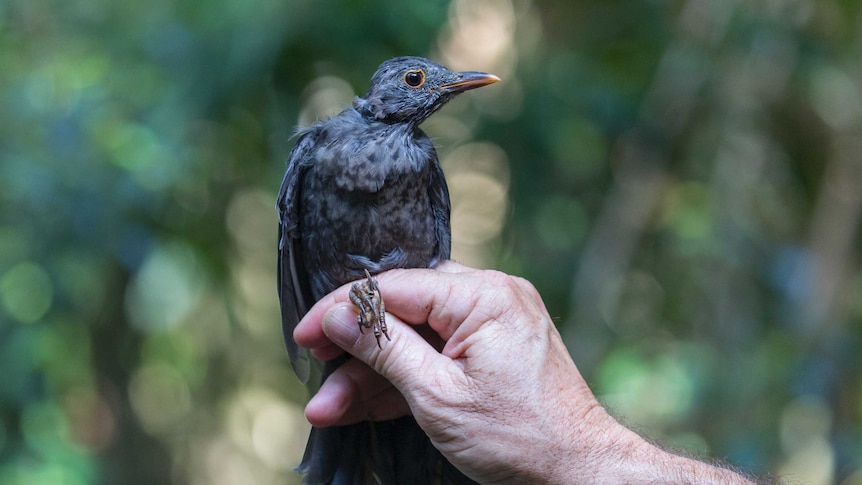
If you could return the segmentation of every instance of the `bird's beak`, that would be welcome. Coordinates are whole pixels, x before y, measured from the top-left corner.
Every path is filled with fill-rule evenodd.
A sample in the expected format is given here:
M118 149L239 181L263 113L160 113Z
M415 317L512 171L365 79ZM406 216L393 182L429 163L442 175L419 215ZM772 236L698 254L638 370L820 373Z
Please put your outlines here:
M457 80L453 82L440 86L440 89L455 93L477 88L498 82L501 79L495 75L482 72L469 72L459 72Z

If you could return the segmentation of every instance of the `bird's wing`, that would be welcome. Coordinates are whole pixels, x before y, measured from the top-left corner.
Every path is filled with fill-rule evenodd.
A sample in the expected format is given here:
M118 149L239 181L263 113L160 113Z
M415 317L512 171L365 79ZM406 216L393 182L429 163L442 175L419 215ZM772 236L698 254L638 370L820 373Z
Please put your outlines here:
M299 233L299 204L302 174L310 162L311 150L316 140L316 133L312 130L306 130L301 136L291 153L278 196L276 208L279 221L278 242L278 263L277 280L284 341L293 368L303 383L308 382L312 369L312 361L308 351L299 347L293 339L293 330L313 303L310 292L309 280L301 263Z
M437 157L436 151L432 151L432 161L431 178L429 186L429 191L432 207L434 214L436 238L437 238L437 248L434 256L429 266L434 267L437 263L450 258L451 248L451 232L450 221L451 205L448 188L446 181Z

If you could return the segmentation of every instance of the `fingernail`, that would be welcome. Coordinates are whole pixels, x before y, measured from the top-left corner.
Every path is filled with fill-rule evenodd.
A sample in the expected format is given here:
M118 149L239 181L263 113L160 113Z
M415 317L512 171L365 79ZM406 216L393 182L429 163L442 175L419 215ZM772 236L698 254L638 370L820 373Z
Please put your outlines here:
M339 306L328 311L324 317L322 323L322 327L325 334L337 345L345 349L353 348L361 336L357 320L357 314L348 306Z

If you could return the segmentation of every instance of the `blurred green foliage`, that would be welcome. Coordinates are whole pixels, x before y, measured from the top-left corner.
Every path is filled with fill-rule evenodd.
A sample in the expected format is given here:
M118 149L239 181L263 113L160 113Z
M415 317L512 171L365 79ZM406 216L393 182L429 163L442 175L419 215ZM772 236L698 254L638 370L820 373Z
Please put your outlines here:
M457 101L426 124L438 142L452 185L467 203L474 183L508 199L499 209L471 208L492 222L462 244L464 259L527 277L540 289L579 366L605 402L626 422L673 446L726 459L754 471L784 474L809 483L862 484L862 189L862 4L848 0L728 0L543 2L467 0L417 2L328 0L178 2L42 1L5 0L0 6L0 414L0 484L290 483L308 431L301 412L307 394L292 375L282 350L274 287L275 221L273 206L295 124L322 116L315 93L340 94L335 109L351 98L344 86L362 92L379 61L399 54L429 55L459 68L492 69L506 82ZM459 168L456 154L492 162Z

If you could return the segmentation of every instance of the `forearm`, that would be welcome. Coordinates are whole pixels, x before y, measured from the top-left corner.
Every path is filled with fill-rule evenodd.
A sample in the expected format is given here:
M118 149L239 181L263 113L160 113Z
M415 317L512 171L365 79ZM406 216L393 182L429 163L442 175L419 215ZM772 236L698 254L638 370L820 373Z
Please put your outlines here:
M551 483L632 484L693 484L750 485L779 483L766 480L752 478L731 468L705 462L686 456L670 452L645 440L636 433L616 423L614 428L606 433L604 440L597 440L600 448L598 455L595 459L588 461L589 466L584 470L568 470L569 476L560 476L552 478Z
M634 449L628 456L619 461L617 465L618 479L610 479L606 483L653 484L670 484L755 484L763 482L753 480L729 468L718 466L681 455L669 452L642 439L633 432L628 432L633 435Z

